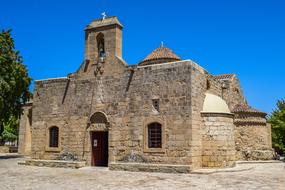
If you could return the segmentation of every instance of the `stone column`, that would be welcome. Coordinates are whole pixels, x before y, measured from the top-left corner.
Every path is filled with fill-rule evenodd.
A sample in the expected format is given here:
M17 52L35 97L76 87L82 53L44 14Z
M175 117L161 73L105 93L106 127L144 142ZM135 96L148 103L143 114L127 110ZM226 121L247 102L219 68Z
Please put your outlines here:
M32 107L32 103L27 103L23 108L23 114L21 115L19 128L18 147L18 152L19 154L28 155L31 153L31 127Z

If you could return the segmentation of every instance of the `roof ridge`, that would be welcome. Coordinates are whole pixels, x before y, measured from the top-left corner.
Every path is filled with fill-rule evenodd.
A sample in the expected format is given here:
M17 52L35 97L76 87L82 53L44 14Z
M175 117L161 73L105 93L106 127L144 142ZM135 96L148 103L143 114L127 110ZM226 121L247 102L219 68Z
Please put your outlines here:
M105 20L113 18L118 18L115 16L108 16L104 19L100 18L92 20L91 23L97 21Z
M85 30L91 29L93 28L106 26L111 25L117 25L121 27L123 27L123 26L120 22L118 18L115 16L109 16L111 17L107 17L104 19L96 19L92 21L86 26Z
M230 75L236 75L232 73L227 73L223 74L215 75L217 76Z
M234 77L235 76L237 75L234 74L221 74L219 75L212 76L215 78L218 79L230 79Z
M263 112L256 109L252 107L247 104L238 104L236 105L235 105L232 111L235 113L241 112L250 113L258 113L267 114Z

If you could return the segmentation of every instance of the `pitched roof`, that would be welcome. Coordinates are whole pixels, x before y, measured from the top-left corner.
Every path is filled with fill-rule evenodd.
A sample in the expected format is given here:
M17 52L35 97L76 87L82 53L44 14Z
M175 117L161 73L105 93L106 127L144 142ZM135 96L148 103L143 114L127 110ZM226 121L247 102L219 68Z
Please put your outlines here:
M213 76L214 78L219 80L222 79L230 79L234 77L236 75L234 74L223 74L221 75Z
M262 112L247 105L241 104L239 104L235 106L232 111L234 113L258 113L266 115L266 113Z
M181 60L173 51L166 47L162 47L164 46L160 47L151 52L144 60L139 63L140 66L146 65L155 64L155 61L158 61L158 63L161 63L161 61L166 62L177 61Z
M119 21L117 18L118 17L112 16L114 17L108 17L104 19L98 19L91 22L85 29L86 30L93 28L103 27L104 26L117 25L121 27L123 27L123 26Z

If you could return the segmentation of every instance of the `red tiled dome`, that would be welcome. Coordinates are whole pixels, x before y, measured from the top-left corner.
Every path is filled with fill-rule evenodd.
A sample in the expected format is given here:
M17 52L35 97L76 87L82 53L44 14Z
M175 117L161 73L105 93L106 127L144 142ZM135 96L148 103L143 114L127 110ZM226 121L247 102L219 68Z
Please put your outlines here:
M164 63L169 62L182 60L177 55L173 53L173 51L168 48L164 47L159 47L152 52L142 61L138 64L141 66L155 64Z

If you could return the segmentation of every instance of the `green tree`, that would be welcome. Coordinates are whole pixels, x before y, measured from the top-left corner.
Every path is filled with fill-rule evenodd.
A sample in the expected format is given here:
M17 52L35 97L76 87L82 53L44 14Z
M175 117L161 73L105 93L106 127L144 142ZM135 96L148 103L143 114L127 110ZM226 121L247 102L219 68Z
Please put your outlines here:
M277 104L277 108L273 112L269 118L269 122L271 123L272 127L272 144L274 149L280 154L285 154L285 100L281 99L283 100L278 100Z
M19 119L14 117L15 116L11 116L9 120L3 124L4 126L4 131L2 133L1 139L3 139L3 141L8 142L6 141L10 142L14 142L17 139L18 135L18 129L17 131L19 124Z
M14 41L11 35L11 30L7 31L3 30L0 34L0 138L0 145L4 143L4 139L3 137L4 127L6 124L6 130L8 124L12 120L18 120L20 116L22 111L21 106L27 102L31 96L31 94L29 91L29 86L31 82L31 79L28 75L26 67L23 63L22 57L20 56L18 51L15 50ZM7 138L7 129L4 134ZM16 127L13 125L9 125L11 127ZM13 130L8 130L10 132Z

